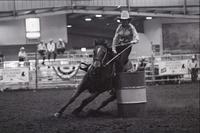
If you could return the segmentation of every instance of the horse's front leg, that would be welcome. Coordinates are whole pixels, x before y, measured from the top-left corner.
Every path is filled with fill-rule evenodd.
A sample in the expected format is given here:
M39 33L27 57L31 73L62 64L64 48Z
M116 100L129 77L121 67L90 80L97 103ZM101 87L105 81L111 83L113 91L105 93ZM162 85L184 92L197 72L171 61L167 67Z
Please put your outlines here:
M70 104L74 102L75 100L85 89L85 88L81 86L83 85L80 85L77 90L72 96L71 98L66 105L63 106L59 111L54 114L55 117L60 117L62 114Z
M96 98L96 97L101 93L97 92L90 95L90 96L82 101L81 105L72 112L72 114L77 115L83 110L83 108Z
M115 100L116 99L116 95L111 95L111 96L101 103L101 105L95 110L98 111L107 105L111 102Z

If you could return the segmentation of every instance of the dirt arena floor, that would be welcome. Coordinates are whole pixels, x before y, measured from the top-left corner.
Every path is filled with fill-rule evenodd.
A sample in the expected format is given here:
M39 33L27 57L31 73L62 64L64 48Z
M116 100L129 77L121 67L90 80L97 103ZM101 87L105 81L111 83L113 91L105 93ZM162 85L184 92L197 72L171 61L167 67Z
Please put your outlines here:
M73 109L80 103L82 99L88 95L88 93L82 94L75 103L66 110L63 117L57 118L52 117L53 113L59 109L66 101L68 101L73 92L73 89L41 90L35 92L31 91L8 91L0 93L0 133L199 133L199 84L195 83L195 84L189 83L191 84L171 85L148 86L147 93L148 102L146 105L146 114L140 117L124 118L117 117L117 107L116 102L114 102L102 110L103 112L96 116L88 116L76 117L70 114ZM96 108L100 103L104 99L109 95L106 93L101 95L85 109L85 112L91 108Z

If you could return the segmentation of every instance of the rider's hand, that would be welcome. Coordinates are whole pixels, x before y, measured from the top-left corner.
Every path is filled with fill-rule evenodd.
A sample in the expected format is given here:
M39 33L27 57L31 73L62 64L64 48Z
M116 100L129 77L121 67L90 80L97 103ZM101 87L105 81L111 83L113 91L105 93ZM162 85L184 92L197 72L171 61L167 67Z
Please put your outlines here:
M117 54L117 51L114 49L112 49L113 53L116 54Z
M136 40L134 40L129 43L134 44L135 44L139 41Z

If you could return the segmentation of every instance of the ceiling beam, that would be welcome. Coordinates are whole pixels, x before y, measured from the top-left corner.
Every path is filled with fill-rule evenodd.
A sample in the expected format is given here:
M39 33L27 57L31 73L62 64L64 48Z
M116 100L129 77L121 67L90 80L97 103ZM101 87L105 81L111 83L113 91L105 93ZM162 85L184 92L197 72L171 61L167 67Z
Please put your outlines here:
M133 16L145 16L160 17L175 18L179 18L194 19L199 19L200 17L197 15L189 15L173 14L157 13L140 12L132 12L131 10L130 15ZM77 13L88 14L98 14L113 15L120 15L120 11L106 11L90 10L73 10L73 13Z
M76 14L72 13L74 14L69 14L68 17L70 19L78 18L79 17L84 16L84 14Z
M86 10L78 9L75 9L71 10L67 10L52 12L54 11L43 13L35 14L20 16L14 16L4 17L0 17L0 20L7 20L23 18L30 17L32 17L49 16L63 14L68 14L72 13L77 14L94 14L111 15L120 15L120 11L109 11L103 10L105 11L99 10ZM195 19L199 19L200 17L199 15L190 15L178 14L174 14L158 13L141 12L138 12L130 11L130 15L133 16L146 16L157 17L174 18L178 18Z
M12 16L4 17L0 17L0 21L12 20L17 19L15 20L20 19L24 19L30 17L38 17L49 16L58 15L65 14L69 14L73 12L70 10L66 10L68 11L63 11L49 12L37 14L32 14L20 16Z
M112 9L118 8L119 9L124 9L125 8L126 9L128 7L124 6L81 6L75 5L77 6L73 6L76 7L78 10L78 7L83 7L81 8L85 7L85 9L88 8L95 9L93 8L98 9L100 10L102 8L109 9L107 10ZM130 6L130 8L137 8L135 9L142 8L182 8L185 6L183 5L171 5L169 6ZM199 7L200 5L187 5L189 4L185 5L190 8L191 6L191 8L194 7Z

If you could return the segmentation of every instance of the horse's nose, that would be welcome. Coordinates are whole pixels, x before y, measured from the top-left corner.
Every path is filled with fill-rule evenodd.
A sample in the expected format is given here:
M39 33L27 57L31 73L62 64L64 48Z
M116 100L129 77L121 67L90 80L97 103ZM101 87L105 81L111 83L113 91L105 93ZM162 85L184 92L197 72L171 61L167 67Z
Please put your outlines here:
M101 66L101 65L100 61L95 61L93 64L94 67L97 68Z

